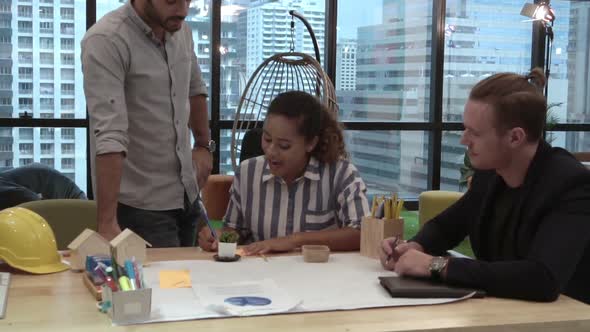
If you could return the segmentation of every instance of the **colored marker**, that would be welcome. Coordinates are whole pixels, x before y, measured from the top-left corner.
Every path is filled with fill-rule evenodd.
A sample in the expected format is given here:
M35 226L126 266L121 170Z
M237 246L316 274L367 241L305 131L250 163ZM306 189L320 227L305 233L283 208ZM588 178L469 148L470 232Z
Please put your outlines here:
M126 273L129 279L130 283L130 289L132 290L136 290L136 277L132 262L130 260L126 260L125 263L125 267Z
M134 256L132 258L132 263L135 275L135 281L137 285L137 289L141 289L142 287L141 276L139 272L138 266Z
M123 276L119 278L119 284L121 288L122 291L127 291L131 290L130 285L130 281L128 277L124 276Z
M106 284L113 290L111 291L118 291L118 288L116 282L114 281L113 274L113 268L111 267L107 267L106 270L107 276L105 280L106 280Z

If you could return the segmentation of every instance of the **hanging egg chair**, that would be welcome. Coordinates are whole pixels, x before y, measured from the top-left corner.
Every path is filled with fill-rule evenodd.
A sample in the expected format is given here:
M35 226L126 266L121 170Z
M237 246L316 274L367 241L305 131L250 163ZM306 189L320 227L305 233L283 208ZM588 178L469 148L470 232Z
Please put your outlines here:
M338 113L334 87L331 81L320 65L320 57L316 39L311 27L305 18L295 11L289 11L292 17L291 26L291 33L294 33L294 25L293 16L303 21L313 41L316 59L304 53L294 52L292 42L290 51L276 54L267 59L256 69L247 83L236 112L232 130L231 145L231 156L233 169L236 170L239 164L240 156L242 152L242 139L247 132L255 128L261 128L270 102L280 93L294 90L303 91L316 96L331 110Z

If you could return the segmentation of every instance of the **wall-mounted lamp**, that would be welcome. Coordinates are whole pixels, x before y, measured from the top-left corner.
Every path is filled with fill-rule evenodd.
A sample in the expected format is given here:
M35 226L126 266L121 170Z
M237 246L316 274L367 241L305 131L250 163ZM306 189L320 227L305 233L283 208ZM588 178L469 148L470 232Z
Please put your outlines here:
M550 6L549 2L541 2L537 4L525 3L522 9L520 14L524 16L528 17L532 19L532 21L542 21L546 24L551 23L555 20L555 12Z
M542 22L545 29L545 39L546 37L545 51L546 51L544 64L545 68L545 76L549 80L551 63L551 53L553 45L553 40L554 36L552 27L556 17L555 12L550 5L550 0L546 1L541 1L538 3L525 3L520 14L532 19L529 21L538 21ZM548 81L545 85L545 96L548 96Z

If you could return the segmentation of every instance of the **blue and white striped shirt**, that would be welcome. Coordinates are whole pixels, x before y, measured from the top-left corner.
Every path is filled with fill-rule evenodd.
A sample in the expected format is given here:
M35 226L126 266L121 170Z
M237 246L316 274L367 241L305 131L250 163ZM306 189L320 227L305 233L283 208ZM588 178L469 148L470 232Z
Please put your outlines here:
M348 227L360 228L361 218L370 212L366 194L366 187L357 170L350 162L343 159L331 164L321 163L313 157L309 161L304 175L296 180L289 186L279 177L272 175L264 155L244 161L236 172L230 192L230 201L224 219L225 225L234 228L246 228L251 230L256 241L285 236L299 232L317 231L332 228Z

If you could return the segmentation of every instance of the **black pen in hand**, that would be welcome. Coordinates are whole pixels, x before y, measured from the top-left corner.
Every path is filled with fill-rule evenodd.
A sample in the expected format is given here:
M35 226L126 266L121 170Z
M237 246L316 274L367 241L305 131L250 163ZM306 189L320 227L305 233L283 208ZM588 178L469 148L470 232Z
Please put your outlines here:
M400 241L399 242L399 237L395 237L394 241L391 246L392 250L392 253L387 255L386 262L385 260L386 265L388 265L389 261L393 259L393 256L396 248Z

